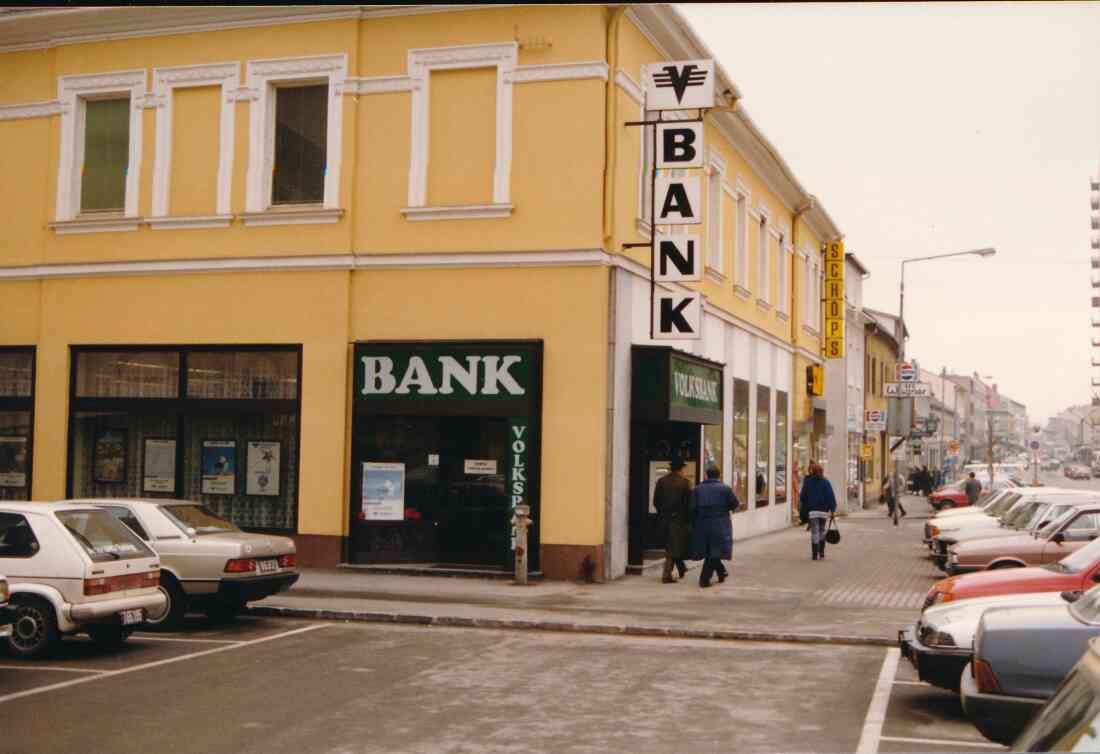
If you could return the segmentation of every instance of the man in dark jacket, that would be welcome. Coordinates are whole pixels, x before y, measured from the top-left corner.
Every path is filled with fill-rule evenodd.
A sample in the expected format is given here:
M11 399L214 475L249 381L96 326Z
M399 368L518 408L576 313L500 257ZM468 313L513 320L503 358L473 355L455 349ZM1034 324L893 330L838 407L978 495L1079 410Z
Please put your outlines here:
M697 485L692 493L692 506L694 510L694 524L691 540L691 558L704 560L698 585L703 588L709 587L712 575L717 572L719 583L724 582L729 575L721 561L732 559L732 525L731 516L739 507L739 501L731 488L720 481L720 470L713 465L706 468L706 480Z
M799 514L801 522L809 525L811 534L812 560L825 559L825 534L828 520L835 514L836 504L835 495L830 483L823 475L823 469L819 464L813 463L810 468L810 475L805 481L800 496Z
M975 477L974 472L970 472L967 480L964 485L964 489L969 505L974 505L979 499L981 491L981 483Z
M672 570L674 564L682 580L685 575L686 565L684 560L688 555L691 531L691 512L690 507L692 486L690 481L683 476L684 461L678 457L674 457L670 464L670 472L658 480L655 486L653 504L658 516L658 525L665 538L665 559L661 583L673 583Z

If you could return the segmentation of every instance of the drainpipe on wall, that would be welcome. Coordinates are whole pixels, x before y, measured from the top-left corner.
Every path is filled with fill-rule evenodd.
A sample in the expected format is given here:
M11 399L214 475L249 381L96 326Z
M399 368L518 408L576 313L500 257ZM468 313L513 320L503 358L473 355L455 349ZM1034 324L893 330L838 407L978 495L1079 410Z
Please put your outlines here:
M792 348L797 349L797 329L799 317L795 317L797 297L796 271L792 257L792 267L790 271L790 279L791 283L789 307L790 319L790 335ZM792 217L791 236L791 242L796 258L798 251L798 221L804 213L813 209L816 205L816 199L811 195L807 195L805 205L795 211ZM799 493L798 476L791 473L791 500L797 500ZM799 377L797 370L792 369L793 381L791 388L791 396L796 395L795 391L803 381ZM808 420L812 422L813 418L812 397L807 396L810 408ZM797 522L798 518L797 510L792 504L791 509L792 522Z
M605 144L603 206L603 240L606 248L614 233L615 185L617 166L618 134L620 127L618 121L616 84L615 80L618 67L618 37L621 21L628 6L620 6L612 9L607 28L605 56L608 64L608 76L605 97ZM608 253L615 253L615 249L607 248Z

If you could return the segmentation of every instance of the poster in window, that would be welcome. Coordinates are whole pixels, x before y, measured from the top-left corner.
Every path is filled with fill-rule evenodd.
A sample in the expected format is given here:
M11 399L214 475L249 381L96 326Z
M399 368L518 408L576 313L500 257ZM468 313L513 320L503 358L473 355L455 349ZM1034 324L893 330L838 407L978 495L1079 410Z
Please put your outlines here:
M127 431L123 429L106 429L100 431L95 438L93 452L93 478L95 482L111 484L126 482L127 438Z
M214 494L231 495L235 494L235 488L237 461L236 440L205 440L202 444L202 471L201 494Z
M145 438L143 452L143 492L174 492L176 484L176 440L168 438Z
M0 487L11 487L18 488L27 487L28 438L19 436L0 437Z
M363 462L362 500L363 519L374 521L400 521L404 519L405 463L381 462Z
M272 441L247 441L246 495L279 496L280 459L280 443Z

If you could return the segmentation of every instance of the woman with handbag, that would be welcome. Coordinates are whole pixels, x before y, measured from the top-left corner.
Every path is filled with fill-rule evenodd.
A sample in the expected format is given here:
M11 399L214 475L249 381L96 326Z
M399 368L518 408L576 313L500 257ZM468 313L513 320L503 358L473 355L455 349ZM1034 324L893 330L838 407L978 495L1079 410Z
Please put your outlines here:
M799 513L801 522L808 525L811 535L812 560L825 559L826 532L827 525L832 522L836 509L836 499L830 483L823 475L823 469L820 464L811 463L809 476L805 478L800 497ZM839 542L839 535L835 538Z

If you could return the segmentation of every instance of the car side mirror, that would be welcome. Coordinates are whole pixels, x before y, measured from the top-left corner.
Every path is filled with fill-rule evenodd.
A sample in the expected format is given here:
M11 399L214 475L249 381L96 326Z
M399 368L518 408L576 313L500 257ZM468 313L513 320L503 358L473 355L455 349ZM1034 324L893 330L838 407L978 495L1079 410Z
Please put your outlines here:
M1063 532L1058 532L1052 536L1052 541L1057 544L1062 544L1066 538Z

